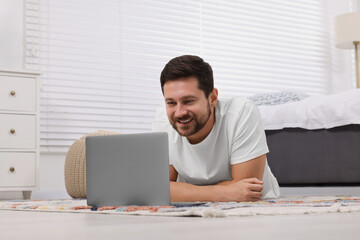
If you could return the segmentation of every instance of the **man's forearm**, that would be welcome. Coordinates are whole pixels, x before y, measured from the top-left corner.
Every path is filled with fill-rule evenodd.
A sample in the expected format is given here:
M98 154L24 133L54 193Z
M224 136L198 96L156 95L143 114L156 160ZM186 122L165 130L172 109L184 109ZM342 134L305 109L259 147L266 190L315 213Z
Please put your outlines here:
M227 181L221 182L215 185L200 186L194 185L187 183L170 181L170 185L171 199L172 202L183 202L206 201L218 201L220 202L235 201L239 202L244 201L258 201L262 196L263 182L256 178L247 178L247 179Z
M216 185L221 186L227 186L235 182L235 180L230 180L226 181L223 181L216 184Z
M183 202L206 201L224 201L228 200L224 198L225 194L224 193L226 190L224 186L218 185L199 186L190 184L189 183L179 182L170 181L171 201L174 202Z

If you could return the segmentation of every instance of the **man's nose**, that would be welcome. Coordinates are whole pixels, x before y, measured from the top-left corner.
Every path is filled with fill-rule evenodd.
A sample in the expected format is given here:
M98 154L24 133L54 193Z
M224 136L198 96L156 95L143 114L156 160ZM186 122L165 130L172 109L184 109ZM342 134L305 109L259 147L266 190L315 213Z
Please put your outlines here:
M186 109L182 104L178 104L176 110L175 115L176 117L180 117L183 116L187 114L187 110Z

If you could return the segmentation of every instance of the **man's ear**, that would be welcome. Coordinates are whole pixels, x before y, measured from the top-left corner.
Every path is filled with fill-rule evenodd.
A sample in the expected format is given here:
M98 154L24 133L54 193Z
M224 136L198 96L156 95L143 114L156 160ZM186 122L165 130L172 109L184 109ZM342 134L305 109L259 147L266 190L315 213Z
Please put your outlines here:
M216 106L218 99L218 90L215 88L214 87L212 91L209 95L209 100L211 109L212 108Z

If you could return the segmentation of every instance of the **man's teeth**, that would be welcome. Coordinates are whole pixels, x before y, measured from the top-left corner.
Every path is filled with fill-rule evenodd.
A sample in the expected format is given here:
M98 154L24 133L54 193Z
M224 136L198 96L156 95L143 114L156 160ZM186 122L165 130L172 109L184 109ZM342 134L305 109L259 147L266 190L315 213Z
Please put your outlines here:
M187 123L191 121L193 119L190 119L186 120L182 120L184 121L179 120L180 123Z

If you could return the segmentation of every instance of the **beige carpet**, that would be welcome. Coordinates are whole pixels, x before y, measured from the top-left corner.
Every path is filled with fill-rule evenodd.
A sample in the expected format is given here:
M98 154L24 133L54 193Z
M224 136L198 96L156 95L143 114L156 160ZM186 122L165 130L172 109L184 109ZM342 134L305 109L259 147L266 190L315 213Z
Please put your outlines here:
M108 206L96 208L91 206L87 206L86 199L50 200L44 200L30 201L22 200L0 201L0 210L35 211L69 212L76 213L101 214L136 215L167 216L187 216L210 217L243 216L268 215L288 215L305 214L328 213L339 213L360 212L360 196L342 196L287 196L276 199L271 199L255 202L244 202L240 203L232 202L227 203L219 202L211 202L196 206L182 205L184 206Z

